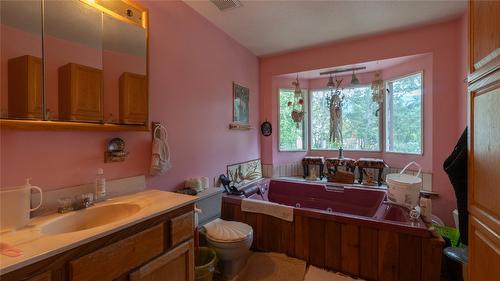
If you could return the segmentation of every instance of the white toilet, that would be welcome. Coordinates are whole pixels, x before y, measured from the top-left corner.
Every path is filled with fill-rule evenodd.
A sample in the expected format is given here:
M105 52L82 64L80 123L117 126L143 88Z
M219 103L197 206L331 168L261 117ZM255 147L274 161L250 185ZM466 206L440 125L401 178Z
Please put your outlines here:
M253 230L251 226L244 223L233 221L227 221L220 219L215 219L214 221L210 222L205 225L207 240L208 244L216 251L224 278L230 279L236 275L245 265L250 252L249 250L252 244L253 238Z

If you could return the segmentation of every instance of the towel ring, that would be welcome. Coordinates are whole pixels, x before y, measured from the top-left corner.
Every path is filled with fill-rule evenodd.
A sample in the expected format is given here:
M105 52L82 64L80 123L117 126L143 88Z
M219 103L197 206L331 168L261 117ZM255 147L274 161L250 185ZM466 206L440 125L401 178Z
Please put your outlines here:
M154 137L158 137L158 138L162 139L163 136L165 140L166 138L167 140L168 134L165 126L160 123L156 123L155 126L153 134ZM159 131L159 135L157 134Z

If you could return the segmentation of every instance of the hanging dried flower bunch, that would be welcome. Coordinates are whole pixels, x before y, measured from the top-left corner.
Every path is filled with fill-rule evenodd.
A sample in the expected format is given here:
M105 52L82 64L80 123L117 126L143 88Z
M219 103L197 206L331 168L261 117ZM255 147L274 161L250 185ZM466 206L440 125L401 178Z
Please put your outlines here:
M373 80L371 84L372 94L372 101L379 104L379 108L375 111L375 116L378 116L378 112L380 111L380 107L383 102L384 102L385 96L385 92L384 81L381 79L380 72L376 72Z
M374 78L374 79L371 84L372 94L372 100L377 103L383 103L384 99L384 82L381 78L380 76L380 72L376 72Z
M288 101L288 106L293 106L292 110L291 115L292 120L296 123L297 128L299 128L299 124L303 121L304 117L304 99L300 86L298 78L298 74L296 80L291 83L294 87L294 96L293 101Z
M335 79L335 84L333 81L331 76L328 85L330 89L330 96L328 102L330 113L330 127L329 138L331 142L335 142L338 139L342 145L343 140L342 129L342 105L344 97L340 88L341 82L342 84L342 79L340 80Z

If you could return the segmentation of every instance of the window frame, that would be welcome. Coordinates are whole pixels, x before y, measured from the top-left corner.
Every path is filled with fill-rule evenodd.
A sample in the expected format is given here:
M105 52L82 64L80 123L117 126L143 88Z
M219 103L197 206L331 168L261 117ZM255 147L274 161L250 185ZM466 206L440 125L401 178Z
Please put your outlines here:
M379 153L383 152L383 146L385 149L385 143L383 143L384 137L383 133L384 133L383 127L385 123L384 118L385 114L381 114L382 111L385 112L384 104L382 104L379 113L379 143L379 150L353 150L343 149L344 152L368 152ZM312 130L310 129L308 132L309 145L308 147L309 151L322 152L326 152L339 151L339 149L318 149L312 148L312 141L310 141L312 138ZM316 89L312 89L309 93L311 97L308 101L308 108L311 109L311 104L312 96L314 91L326 91L330 89L326 88L317 88ZM371 88L371 84L362 84L358 85L349 85L349 87L345 87L342 89L346 89L366 87ZM312 111L308 117L308 128L311 128L312 116L311 118Z
M424 131L425 121L424 117L425 103L425 74L423 69L418 71L395 77L389 80L384 81L385 86L386 94L384 98L384 120L383 127L384 125L383 138L383 152L388 154L403 155L424 156ZM388 102L388 98L390 93L388 93L388 84L397 80L403 79L417 74L420 74L421 78L421 112L420 116L421 120L421 132L420 151L419 153L405 152L391 151L387 149L387 144L388 128L387 124L388 120L388 108L389 110Z
M285 91L289 91L293 92L295 89L291 88L277 88L277 108L278 106L277 115L277 121L278 119L277 126L278 135L277 140L277 144L278 152L308 152L309 144L309 100L308 96L309 94L309 89L301 89L303 93L304 100L304 109L303 132L303 149L294 149L290 150L286 149L281 149L280 143L281 135L281 111L280 113L281 96L280 94L282 90Z

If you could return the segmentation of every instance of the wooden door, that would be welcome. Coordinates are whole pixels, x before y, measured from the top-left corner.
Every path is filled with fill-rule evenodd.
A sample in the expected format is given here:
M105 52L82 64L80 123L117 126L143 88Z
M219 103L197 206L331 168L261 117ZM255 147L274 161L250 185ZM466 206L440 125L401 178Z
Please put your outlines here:
M70 63L59 68L59 118L63 120L94 122L101 122L103 119L103 71L99 69L72 63Z
M500 273L500 206L498 202L500 202L500 1L474 1L470 2L469 32L470 48L469 102L470 106L469 127L470 136L469 140L469 179L468 190L469 228L469 281L498 280Z
M8 60L8 103L9 117L16 118L33 118L38 119L42 118L42 97L43 93L42 88L42 63L40 58L28 55L19 57Z
M193 240L189 240L143 266L136 271L130 274L130 281L162 281L166 280L171 281L194 281L194 257Z
M125 124L143 124L147 123L148 113L148 104L147 81L147 77L143 75L125 72L120 76L120 92L119 97L120 101L120 105L119 109L120 113L120 123Z

